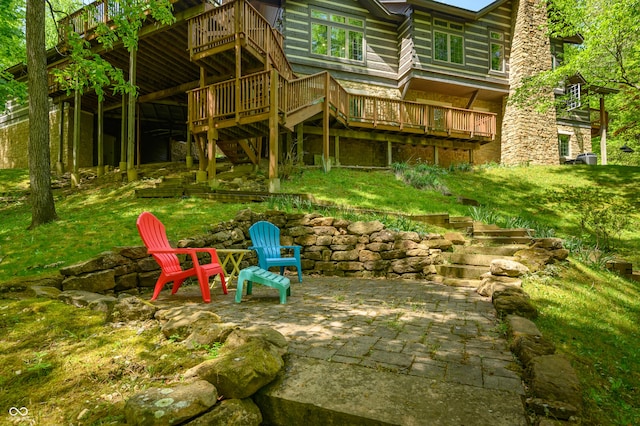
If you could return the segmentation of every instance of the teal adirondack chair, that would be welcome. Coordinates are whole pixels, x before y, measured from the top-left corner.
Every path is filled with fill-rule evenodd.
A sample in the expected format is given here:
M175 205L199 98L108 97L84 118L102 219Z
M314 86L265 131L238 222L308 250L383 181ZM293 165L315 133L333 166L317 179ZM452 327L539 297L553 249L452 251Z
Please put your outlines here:
M250 237L252 241L252 246L248 248L257 252L259 265L261 269L267 270L271 267L280 267L280 275L284 275L285 266L294 266L297 268L298 280L302 283L302 272L300 256L300 246L282 246L280 243L280 229L271 223L266 221L260 221L253 224L249 230ZM282 256L282 249L286 249L293 250L293 256Z

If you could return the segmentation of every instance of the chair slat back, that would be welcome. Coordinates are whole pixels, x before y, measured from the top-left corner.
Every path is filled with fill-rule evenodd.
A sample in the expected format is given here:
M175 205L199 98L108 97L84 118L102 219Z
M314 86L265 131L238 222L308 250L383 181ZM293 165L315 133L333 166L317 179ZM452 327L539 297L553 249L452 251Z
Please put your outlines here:
M138 218L136 223L140 236L148 250L153 256L164 271L169 273L181 270L180 262L177 256L171 253L151 253L155 250L172 249L166 235L166 231L164 226L151 212L142 212Z
M280 231L278 227L267 221L259 221L252 225L249 230L251 240L253 245L259 247L263 248L268 258L278 258L281 256L280 249L281 244L280 241Z

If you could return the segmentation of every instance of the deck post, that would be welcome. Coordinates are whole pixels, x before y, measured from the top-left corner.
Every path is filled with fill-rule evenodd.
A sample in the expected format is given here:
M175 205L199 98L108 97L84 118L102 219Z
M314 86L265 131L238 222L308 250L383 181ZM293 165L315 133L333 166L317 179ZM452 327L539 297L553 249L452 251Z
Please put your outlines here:
M97 176L101 176L105 174L104 161L104 121L103 106L103 102L101 99L98 103L98 107L97 114L98 114L97 121L97 154L98 158L97 165Z
M129 182L137 180L137 171L134 165L136 145L135 142L136 121L135 123L136 103L136 96L133 92L129 94L128 105L127 134L127 177ZM136 81L136 50L132 49L130 53L129 76L129 81L132 87L135 87Z
M72 167L71 180L73 186L78 186L80 182L79 180L80 178L78 172L78 154L80 137L81 127L81 95L79 90L76 90L74 96L74 124L72 162Z
M303 124L301 123L296 126L296 146L297 144L296 151L297 159L298 163L303 164L304 162L304 151L303 147L304 131Z
M605 108L605 102L604 95L601 95L599 102L600 124L600 133L601 165L607 165L607 135L608 119Z
M190 125L187 126L186 141L186 165L189 169L193 167L193 159L191 141L192 137L191 132Z
M434 165L439 165L439 153L438 148L435 144L433 148L434 150Z
M122 96L121 115L121 143L120 158L119 167L121 172L125 171L127 167L126 155L127 149L126 140L127 142L127 97L124 93Z
M339 151L340 141L340 137L339 135L335 135L334 138L334 153L335 163L336 165L340 165L340 164L339 155L340 157Z
M330 88L330 74L327 72L325 72L325 88L323 110L322 144L323 148L323 167L325 172L329 172L331 167L330 160L330 141L329 143L330 135L329 124L330 114L329 116L330 108L329 100Z
M58 159L56 165L56 170L57 174L62 175L64 172L64 164L63 160L64 156L64 149L65 145L64 140L65 136L64 129L64 123L65 115L64 111L65 103L63 100L59 105L60 109L59 116L59 131L58 154Z
M210 127L207 133L207 137L208 143L207 147L208 159L208 180L211 187L216 186L216 166L217 168L216 159L216 149L218 137L218 132L216 128Z
M393 162L392 155L392 145L391 141L387 141L387 165L390 166L391 166Z
M269 101L270 99L269 118L269 192L277 192L280 188L280 183L278 171L279 150L278 125L278 73L276 69L271 69L270 74Z

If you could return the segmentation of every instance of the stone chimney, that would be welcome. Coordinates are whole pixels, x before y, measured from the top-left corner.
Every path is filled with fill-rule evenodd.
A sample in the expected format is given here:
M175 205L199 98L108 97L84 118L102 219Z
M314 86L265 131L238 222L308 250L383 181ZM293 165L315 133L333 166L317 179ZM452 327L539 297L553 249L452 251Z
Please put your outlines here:
M542 113L536 111L534 106L514 105L507 101L502 127L501 163L507 165L528 164L559 164L559 156L555 108ZM550 70L552 66L552 59L549 38L547 34L547 9L543 0L515 0L513 4L513 33L509 69L509 83L512 91L526 78L543 71ZM552 102L554 96L553 92L549 91L548 96Z

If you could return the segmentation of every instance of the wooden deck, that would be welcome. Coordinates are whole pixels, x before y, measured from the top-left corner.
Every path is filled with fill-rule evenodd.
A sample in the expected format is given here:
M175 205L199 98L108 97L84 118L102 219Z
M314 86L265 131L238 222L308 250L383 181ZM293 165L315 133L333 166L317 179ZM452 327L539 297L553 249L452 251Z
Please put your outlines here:
M271 108L277 107L280 124L291 130L295 125L322 112L322 104L328 99L330 114L346 127L384 131L486 142L494 140L496 132L496 114L448 107L426 105L419 103L370 96L350 94L332 77L326 72L290 81L273 71L264 71L239 78L239 89L237 93L235 79L192 90L189 94L189 123L193 133L205 132L211 125L218 129L268 120ZM278 92L274 98L269 89L273 78L277 79Z

